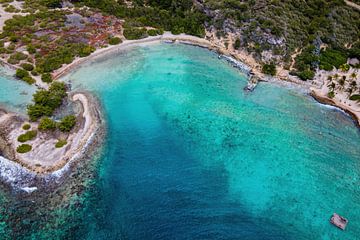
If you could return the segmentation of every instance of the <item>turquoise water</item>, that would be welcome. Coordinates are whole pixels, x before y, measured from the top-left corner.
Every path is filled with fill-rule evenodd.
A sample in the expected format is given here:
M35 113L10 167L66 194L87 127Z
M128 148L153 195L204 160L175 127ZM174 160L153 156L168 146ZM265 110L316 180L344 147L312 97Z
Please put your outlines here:
M25 114L26 105L31 102L32 96L36 89L35 87L28 84L19 80L14 79L11 75L11 71L0 68L0 106L6 106L10 110L15 111L19 111Z
M252 94L242 91L247 79L224 61L218 60L217 55L204 49L183 45L154 44L125 50L114 55L86 64L65 78L72 82L73 89L87 89L97 95L102 103L107 121L108 133L101 160L97 169L98 175L93 186L80 195L83 203L78 209L58 207L57 212L67 212L61 220L48 222L36 239L55 229L63 232L60 238L67 239L358 239L360 235L360 132L349 117L339 111L325 107L297 91L270 84L260 84ZM346 231L341 231L329 224L329 219L334 211L348 218L350 222ZM32 221L48 221L48 218L36 219Z

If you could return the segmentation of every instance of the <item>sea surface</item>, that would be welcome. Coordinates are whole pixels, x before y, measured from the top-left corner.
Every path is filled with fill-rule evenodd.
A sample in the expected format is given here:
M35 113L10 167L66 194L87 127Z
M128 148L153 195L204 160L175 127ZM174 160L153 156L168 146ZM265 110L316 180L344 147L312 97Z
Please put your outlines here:
M101 102L107 123L107 137L93 170L96 174L92 175L91 183L83 185L82 190L64 190L34 199L20 199L5 193L0 194L0 236L19 239L253 239L360 239L360 132L350 117L338 110L321 105L297 89L262 82L253 93L243 92L247 77L208 50L187 45L159 43L129 48L86 63L81 67L64 78L71 83L74 90L88 90L94 93ZM349 219L347 231L341 231L329 223L329 218L335 212ZM12 102L13 98L1 92L0 103ZM1 84L8 81L0 78Z

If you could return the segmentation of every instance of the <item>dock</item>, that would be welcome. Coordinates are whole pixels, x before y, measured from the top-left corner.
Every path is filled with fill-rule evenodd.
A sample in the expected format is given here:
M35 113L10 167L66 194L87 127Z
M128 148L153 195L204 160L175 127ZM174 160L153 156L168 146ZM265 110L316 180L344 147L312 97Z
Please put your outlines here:
M342 230L346 230L345 229L348 223L348 220L345 218L341 216L336 213L334 213L331 218L330 221L331 223Z

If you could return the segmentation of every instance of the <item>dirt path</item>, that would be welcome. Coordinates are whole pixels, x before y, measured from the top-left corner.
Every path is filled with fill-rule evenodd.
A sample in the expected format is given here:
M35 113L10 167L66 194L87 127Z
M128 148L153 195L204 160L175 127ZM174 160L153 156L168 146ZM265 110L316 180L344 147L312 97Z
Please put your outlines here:
M357 4L353 2L346 0L343 1L347 4L347 5L356 9L359 11L360 11L360 5Z

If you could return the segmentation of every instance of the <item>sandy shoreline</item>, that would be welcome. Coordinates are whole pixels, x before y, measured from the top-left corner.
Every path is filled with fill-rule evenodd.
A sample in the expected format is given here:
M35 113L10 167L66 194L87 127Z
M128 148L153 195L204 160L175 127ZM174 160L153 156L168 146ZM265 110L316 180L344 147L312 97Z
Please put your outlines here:
M318 84L318 81L314 81L310 82L302 81L291 76L288 76L281 79L274 77L264 75L260 70L258 64L252 64L253 60L247 53L233 53L218 44L210 42L206 39L184 34L176 35L167 32L162 35L138 40L127 40L120 44L97 50L89 56L84 58L79 58L70 64L62 67L54 72L54 78L58 79L75 69L85 62L107 54L110 54L125 48L141 44L155 42L177 42L206 48L226 57L229 57L243 64L249 68L253 76L259 79L267 82L283 84L290 84L299 87L304 91L313 97L313 98L321 103L331 105L342 109L350 114L359 125L360 123L360 112L356 111L352 108L335 100L329 99L326 95L322 94L320 90L322 86ZM324 99L328 99L325 102Z
M89 161L89 153L93 152L97 150L104 138L104 133L105 129L104 124L100 110L100 104L91 94L84 92L77 92L71 94L72 101L80 103L83 109L80 114L82 118L80 125L71 133L67 139L68 143L67 147L60 149L49 149L50 144L43 144L40 135L40 140L33 140L39 141L38 152L31 151L28 155L24 154L20 155L14 151L15 148L13 139L5 133L6 127L13 128L9 125L3 126L6 120L17 115L12 113L2 115L1 119L2 130L0 140L4 140L1 146L7 146L7 150L12 149L11 152L5 153L4 147L0 150L5 157L0 157L0 178L3 184L7 185L13 190L31 192L35 190L55 184L59 184L76 164L80 160ZM51 146L54 147L53 142L51 142ZM49 138L44 140L48 142ZM36 145L33 141L32 145ZM41 167L38 166L41 162Z

